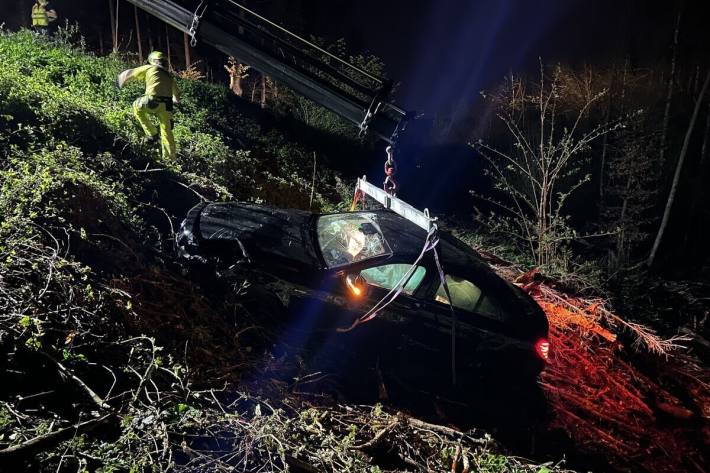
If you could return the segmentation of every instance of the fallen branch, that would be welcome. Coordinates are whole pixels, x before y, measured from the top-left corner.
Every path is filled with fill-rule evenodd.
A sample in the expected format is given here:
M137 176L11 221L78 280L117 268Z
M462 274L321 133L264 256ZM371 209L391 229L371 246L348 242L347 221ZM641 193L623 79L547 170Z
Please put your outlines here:
M453 428L441 425L429 423L412 417L406 417L407 422L411 427L419 429L426 430L458 438L466 437L471 443L485 445L489 444L492 442L485 438L475 438L465 433Z
M61 373L69 378L85 391L98 407L105 409L111 409L111 406L109 405L81 379L77 377L74 373L47 353L40 350L39 353L54 364Z
M73 437L77 434L87 432L108 421L113 417L113 413L109 413L99 418L93 419L80 423L52 432L35 437L20 444L9 447L0 451L0 459L7 461L12 458L26 456L42 450L51 445L55 444Z
M452 473L456 473L457 471L458 462L461 455L461 446L457 445L455 450L451 464L450 472Z
M351 448L359 450L370 448L378 444L384 435L394 429L399 423L400 419L396 416L390 423L382 429L376 433L374 437L368 441L359 445L355 445Z
M289 466L293 467L294 471L300 471L298 470L304 471L308 473L318 473L322 471L322 470L304 461L299 459L292 455L286 455L286 461Z

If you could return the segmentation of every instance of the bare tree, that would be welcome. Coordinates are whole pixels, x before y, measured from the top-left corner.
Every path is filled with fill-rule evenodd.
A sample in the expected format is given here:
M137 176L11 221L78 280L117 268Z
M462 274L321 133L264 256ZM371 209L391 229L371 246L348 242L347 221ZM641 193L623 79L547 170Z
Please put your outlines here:
M267 85L266 76L262 73L260 76L260 93L261 91L260 100L260 105L263 110L266 106L267 90Z
M599 185L599 197L603 199L604 195L604 191L606 159L608 148L608 140L609 134L605 134L603 138L600 164ZM613 103L613 93L612 93L615 75L613 68L609 76L609 85L608 83L609 92L607 95L607 101L605 115L605 121L607 122L610 120Z
M710 81L710 69L706 76L700 92L697 98L692 116L686 132L682 148L677 162L671 189L666 204L662 220L651 251L648 258L647 264L650 268L654 264L657 253L669 221L670 215L678 188L680 177L693 129L699 113L699 110Z
M136 37L139 56L139 59L141 63L145 60L144 59L142 44L142 37L138 11L138 7L134 5L134 17L136 32Z
M637 114L630 119L624 128L612 134L609 157L606 198L602 206L603 225L608 232L614 233L613 246L609 248L607 265L609 274L614 275L620 271L624 271L634 266L633 261L634 250L648 239L647 229L652 211L655 207L660 172L659 159L657 152L658 134L648 131L656 128L648 125L649 116L645 114Z
M173 69L172 64L171 42L170 37L170 30L168 25L166 23L165 27L166 31L166 45L168 61L168 66L171 71Z
M146 16L146 28L148 43L149 49L151 52L155 50L151 25L152 21L150 16Z
M279 91L278 84L275 80L270 77L267 76L266 80L267 82L267 86L271 92L271 96L273 100L278 100L279 96Z
M688 215L689 216L685 238L685 248L689 248L691 244L691 236L697 232L696 225L694 224L701 202L705 196L705 191L706 185L708 147L710 139L710 102L707 111L699 162L695 176L695 181L692 201Z
M228 59L228 64L224 66L230 77L229 89L236 95L241 97L243 95L242 80L248 77L249 66L241 63L235 58L230 56Z
M184 57L185 55L185 70L189 70L192 63L190 53L190 44L189 37L187 33L183 33Z
M670 75L668 81L668 86L661 132L660 151L660 164L663 165L665 157L665 153L667 134L670 116L670 111L672 102L676 72L677 53L681 19L682 15L682 11L680 11L677 16L674 34L673 50L672 54Z
M99 52L103 57L104 51L104 40L103 31L101 27L97 27L97 31L99 44Z
M489 164L488 171L496 188L503 195L499 201L478 195L502 209L504 213L495 215L490 223L527 246L536 264L545 266L559 262L563 244L577 237L568 224L568 218L563 212L565 203L570 196L591 178L584 161L592 143L620 125L604 123L586 129L583 123L594 105L607 93L606 88L596 92L590 70L580 80L564 75L561 66L554 67L550 75L541 64L540 81L531 93L527 91L524 82L511 76L503 94L494 98L498 105L497 117L506 125L508 142L499 147L479 141L478 149Z
M118 50L118 29L117 18L118 8L118 4L116 1L116 9L114 12L114 0L108 0L109 11L110 15L110 21L112 37L112 52L117 54Z

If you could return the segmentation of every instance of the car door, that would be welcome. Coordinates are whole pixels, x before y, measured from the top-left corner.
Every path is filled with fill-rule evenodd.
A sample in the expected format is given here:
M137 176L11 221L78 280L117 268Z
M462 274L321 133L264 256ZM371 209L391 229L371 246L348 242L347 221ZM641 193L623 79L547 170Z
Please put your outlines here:
M426 257L419 265L413 268L410 262L384 262L362 270L358 273L368 285L367 300L362 306L361 316L366 314L371 307L391 295L393 290L411 268L411 276L397 297L377 314L373 319L355 328L367 339L367 351L378 358L379 366L404 384L410 384L424 379L431 380L436 385L442 380L436 379L442 374L441 365L436 363L436 359L440 357L441 346L446 340L449 332L441 333L439 315L431 311L423 310L424 297L436 275L436 271L430 266Z
M371 309L384 300L389 300L393 290L411 268L412 274L397 297L388 304L371 319L358 325L351 330L340 335L344 339L348 339L351 346L357 345L360 349L360 360L377 363L383 367L393 365L400 356L403 335L409 331L408 327L411 322L411 313L418 309L416 295L424 288L428 287L430 276L428 269L422 265L412 268L411 263L390 261L375 263L371 266L360 269L357 273L367 286L365 297L360 300L351 299L351 304L348 309L352 321L369 314Z
M373 367L392 365L392 359L397 355L403 322L407 322L407 315L415 306L413 296L426 280L427 272L423 266L414 268L412 276L396 299L372 319L355 327L350 327L354 321L366 314L393 289L412 265L407 263L371 262L372 266L365 264L358 269L350 268L346 271L331 274L322 290L301 297L296 316L300 331L297 336L291 336L298 342L291 345L298 345L303 358L323 371L342 372L361 380L374 373ZM360 296L352 293L345 282L348 277L359 274L367 285L366 291Z
M449 267L444 274L449 290L450 301L438 276L433 280L423 297L416 315L419 320L433 320L436 324L426 333L413 327L412 333L420 343L437 343L431 355L441 367L446 383L452 380L452 344L455 344L455 362L457 385L466 385L479 375L484 365L491 360L481 354L489 346L500 346L507 343L508 337L504 320L505 312L501 303L496 297L494 292L464 268ZM452 337L453 320L452 308L456 316L455 341Z

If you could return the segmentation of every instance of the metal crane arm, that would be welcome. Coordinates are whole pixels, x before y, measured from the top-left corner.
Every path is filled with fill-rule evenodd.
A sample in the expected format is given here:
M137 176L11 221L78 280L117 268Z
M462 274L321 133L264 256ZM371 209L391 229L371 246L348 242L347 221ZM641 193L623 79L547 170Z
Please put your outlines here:
M201 17L187 7L193 2L183 0L127 0L141 9L187 34L197 34L199 40L242 62L288 86L296 92L337 114L360 128L361 132L369 130L387 142L392 143L409 114L387 100L392 87L391 82L375 76L337 57L250 10L233 0L212 0L207 2L208 8L201 10Z

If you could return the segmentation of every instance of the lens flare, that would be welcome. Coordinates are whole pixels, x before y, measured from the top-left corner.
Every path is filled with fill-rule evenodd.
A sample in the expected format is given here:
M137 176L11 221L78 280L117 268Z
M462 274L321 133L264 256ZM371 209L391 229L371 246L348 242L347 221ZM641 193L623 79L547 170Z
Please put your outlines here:
M356 297L360 297L362 294L362 290L361 288L351 276L347 276L349 277L346 277L346 283L352 294Z

